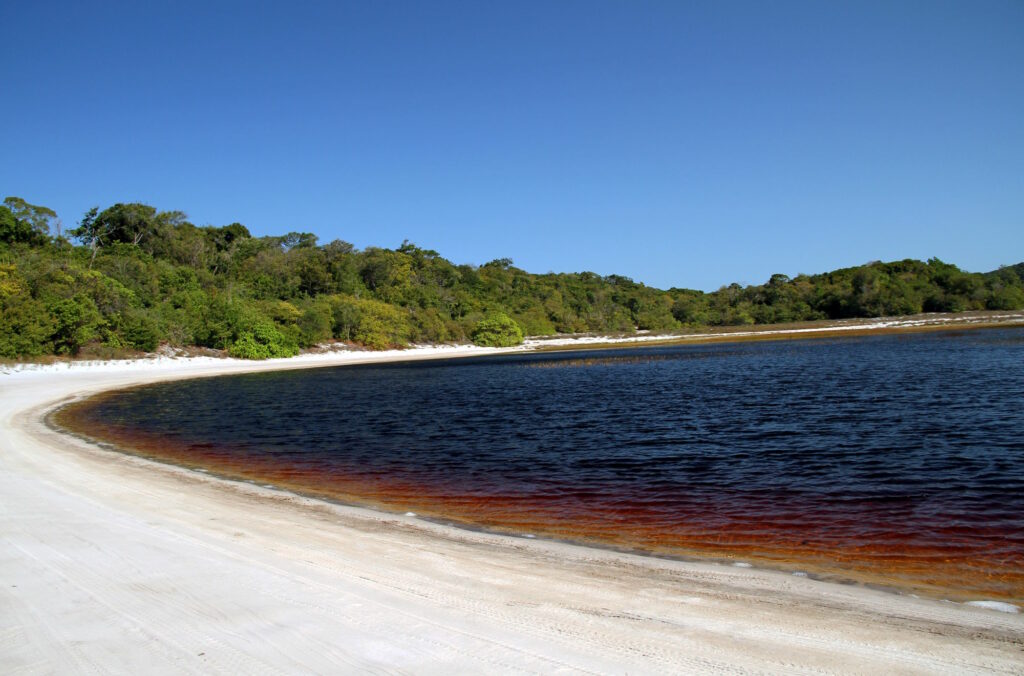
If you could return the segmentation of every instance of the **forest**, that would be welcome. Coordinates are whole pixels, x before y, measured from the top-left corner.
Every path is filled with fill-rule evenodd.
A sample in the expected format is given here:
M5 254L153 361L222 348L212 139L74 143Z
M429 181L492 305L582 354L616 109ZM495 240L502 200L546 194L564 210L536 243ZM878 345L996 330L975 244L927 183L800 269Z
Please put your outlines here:
M814 275L775 275L759 286L732 284L710 293L678 288L659 290L618 275L603 276L589 272L533 274L515 267L509 258L478 265L457 264L407 241L394 249L371 247L359 250L341 239L321 244L315 234L302 231L256 238L244 225L196 226L181 211L163 211L137 202L90 209L71 229L64 230L54 210L9 196L0 207L0 358L11 360L57 355L107 358L154 351L161 345L222 350L233 356L254 359L295 355L302 349L337 340L378 350L418 343L474 342L487 345L515 344L525 335L590 332L666 331L707 327L972 310L1018 310L1024 308L1024 262L985 273L970 273L937 259L876 262Z

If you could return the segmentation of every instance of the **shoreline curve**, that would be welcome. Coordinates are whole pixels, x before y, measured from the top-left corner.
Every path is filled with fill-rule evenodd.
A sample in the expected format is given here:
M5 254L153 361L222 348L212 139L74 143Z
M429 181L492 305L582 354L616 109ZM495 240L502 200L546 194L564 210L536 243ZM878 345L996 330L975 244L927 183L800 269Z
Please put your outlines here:
M102 449L46 427L43 416L70 398L162 380L353 362L337 358L284 363L184 360L164 366L142 363L107 368L22 371L0 377L0 508L4 546L0 562L0 616L6 629L0 636L0 669L9 672L148 671L375 671L657 671L714 673L737 670L863 672L879 669L934 673L1016 672L1024 668L1024 616L813 580L764 569L648 557L557 542L465 530L406 516L328 503ZM437 352L373 354L374 362L438 357ZM452 349L442 356L472 356L500 352Z

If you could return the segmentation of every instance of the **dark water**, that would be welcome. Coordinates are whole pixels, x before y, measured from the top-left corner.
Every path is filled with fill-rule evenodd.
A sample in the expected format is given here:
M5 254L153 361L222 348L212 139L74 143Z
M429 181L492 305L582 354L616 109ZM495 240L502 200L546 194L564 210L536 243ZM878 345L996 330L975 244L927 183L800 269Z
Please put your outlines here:
M497 529L584 540L655 553L733 557L951 595L1024 599L1024 328L824 340L625 349L279 372L153 385L107 396L63 413L61 423L157 457L335 498Z

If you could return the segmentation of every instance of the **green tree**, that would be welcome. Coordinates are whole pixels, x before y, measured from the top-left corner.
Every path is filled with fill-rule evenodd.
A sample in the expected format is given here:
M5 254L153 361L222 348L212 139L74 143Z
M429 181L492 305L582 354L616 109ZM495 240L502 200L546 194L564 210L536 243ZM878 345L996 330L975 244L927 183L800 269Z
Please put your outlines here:
M0 264L0 358L34 357L53 352L52 338L55 328L54 320L43 303L32 297L27 285L14 264Z
M19 197L10 196L4 199L3 207L0 207L0 241L19 241L37 245L47 242L57 221L57 215L52 209L42 206L31 204ZM13 218L14 231L8 230L12 225L3 214L4 210Z
M101 332L105 325L102 317L94 302L86 294L78 293L72 297L52 302L47 309L54 321L55 327L53 338L54 348L57 354L77 354L85 344L102 338Z
M354 340L374 349L384 349L392 347L402 347L407 344L411 331L409 317L398 308L392 305L380 301L367 299L358 301L358 322L353 335Z
M299 341L302 346L307 347L319 344L328 341L332 338L332 313L330 305L326 300L320 299L313 301L307 302L296 321L296 325L299 331Z
M132 348L145 352L153 352L158 347L162 333L157 320L147 312L140 310L131 310L124 314L121 330L121 336L125 344Z
M108 238L104 225L97 221L98 207L94 206L85 213L77 228L71 230L67 233L77 239L90 249L90 269L94 263L97 253L101 246L105 245Z
M178 221L183 220L184 216L181 212L170 212L162 214L163 218L158 220L156 209L151 206L139 203L118 203L100 213L96 218L97 226L105 232L109 240L113 242L120 242L137 246L147 239L151 240L158 229L157 225L162 225L170 222L173 226Z
M987 304L988 308L994 310L1015 310L1024 309L1024 290L1019 286L1005 286L1001 285L993 290Z

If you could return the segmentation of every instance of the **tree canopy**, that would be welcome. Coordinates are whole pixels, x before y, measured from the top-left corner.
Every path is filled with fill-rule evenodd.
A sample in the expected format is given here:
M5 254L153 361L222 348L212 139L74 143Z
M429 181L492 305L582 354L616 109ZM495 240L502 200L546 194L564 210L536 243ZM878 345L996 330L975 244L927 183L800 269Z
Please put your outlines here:
M1024 263L982 274L966 272L941 260L877 262L815 275L773 275L762 286L727 285L712 293L683 289L658 290L619 275L601 276L590 272L530 274L505 257L479 266L452 263L436 252L405 241L395 249L370 247L360 251L342 239L321 244L313 233L292 230L281 236L254 237L243 224L195 226L181 211L162 211L141 203L120 203L87 211L65 239L55 212L11 196L0 207L0 358L28 358L51 354L110 354L122 349L150 351L160 344L216 348L247 359L284 356L329 340L351 341L375 349L425 342L477 342L481 344L515 344L525 335L652 330L983 309L1012 310L1024 308Z

